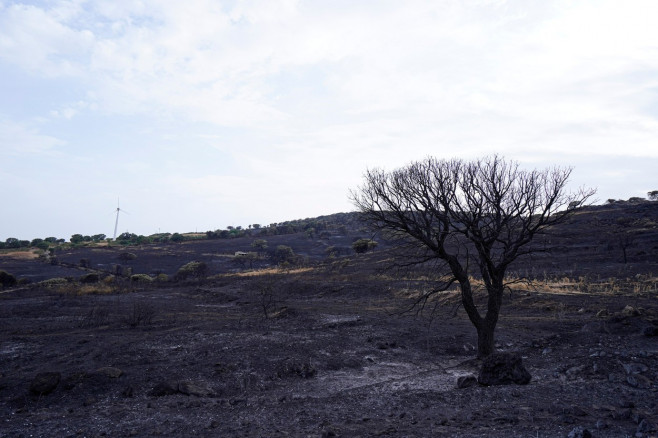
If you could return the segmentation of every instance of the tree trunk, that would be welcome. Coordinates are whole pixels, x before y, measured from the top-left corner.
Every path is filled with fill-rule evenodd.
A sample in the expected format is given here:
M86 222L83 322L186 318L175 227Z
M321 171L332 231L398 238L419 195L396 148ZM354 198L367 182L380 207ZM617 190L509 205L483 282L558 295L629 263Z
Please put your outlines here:
M487 313L480 326L476 326L478 335L478 358L483 358L495 352L495 346L494 335L502 303L502 299L503 289L502 280L497 280L493 286L489 289L488 294L489 298L488 300Z
M489 356L495 352L494 339L494 333L495 327L490 327L485 321L477 331L478 336L477 357L482 358Z

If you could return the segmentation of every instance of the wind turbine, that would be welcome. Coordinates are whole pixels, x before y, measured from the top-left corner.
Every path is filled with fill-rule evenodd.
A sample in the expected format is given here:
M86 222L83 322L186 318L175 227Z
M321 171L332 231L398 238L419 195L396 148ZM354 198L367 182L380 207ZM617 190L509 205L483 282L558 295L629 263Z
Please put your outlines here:
M116 216L116 218L114 232L113 240L116 240L117 231L118 227L119 216L120 212L128 213L126 211L120 208L119 203L119 198L117 201Z

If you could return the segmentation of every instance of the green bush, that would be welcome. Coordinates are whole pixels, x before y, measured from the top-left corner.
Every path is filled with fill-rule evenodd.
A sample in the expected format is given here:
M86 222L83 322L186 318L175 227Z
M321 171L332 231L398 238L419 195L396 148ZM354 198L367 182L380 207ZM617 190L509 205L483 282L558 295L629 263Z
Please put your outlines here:
M150 276L146 274L135 274L130 276L130 278L131 282L136 283L149 283L153 282L153 278Z
M0 285L3 287L12 287L16 285L17 284L17 280L15 276L11 274L4 271L0 271Z
M49 279L39 282L38 284L45 287L54 287L63 285L69 283L69 281L65 278L60 277L56 277L54 278Z
M181 242L185 240L184 236L178 233L174 233L170 238L171 241L174 242Z
M165 282L169 281L169 277L167 274L161 273L156 276L155 281L160 282Z
M194 278L201 279L207 276L208 269L206 263L196 261L192 261L182 266L177 272L174 277L175 281L184 280L190 278Z
M272 254L272 258L275 262L280 263L294 263L296 256L292 248L288 246L284 245L278 245L275 250Z

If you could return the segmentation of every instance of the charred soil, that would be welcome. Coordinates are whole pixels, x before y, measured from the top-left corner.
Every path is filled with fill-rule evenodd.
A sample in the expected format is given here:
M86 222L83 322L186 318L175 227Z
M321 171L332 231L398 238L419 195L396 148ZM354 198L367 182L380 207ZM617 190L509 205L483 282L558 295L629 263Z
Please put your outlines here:
M172 275L185 262L202 259L211 268L206 278L145 283L118 277L103 283L104 265L116 263L117 249L79 247L59 257L75 267L49 265L39 261L1 258L0 269L40 279L65 276L60 272L100 273L101 281L87 286L72 278L63 283L23 285L0 291L0 437L41 436L316 436L393 436L534 437L583 436L586 430L596 437L658 436L658 304L655 226L648 224L657 218L651 212L642 230L633 227L634 238L642 241L622 261L620 252L602 240L601 233L591 232L596 239L574 240L575 229L558 237L565 250L541 260L548 272L535 260L522 261L515 270L533 281L518 284L507 294L496 334L497 350L518 352L533 379L526 385L457 387L458 378L477 374L481 364L475 357L476 334L459 305L458 293L450 290L435 299L436 311L400 313L424 284L411 278L396 278L377 268L388 258L386 244L371 253L326 259L321 241L298 236L279 237L308 259L300 266L237 266L229 255L249 246L249 241L175 244L126 249L138 257L124 263L135 273ZM79 259L92 260L80 267Z

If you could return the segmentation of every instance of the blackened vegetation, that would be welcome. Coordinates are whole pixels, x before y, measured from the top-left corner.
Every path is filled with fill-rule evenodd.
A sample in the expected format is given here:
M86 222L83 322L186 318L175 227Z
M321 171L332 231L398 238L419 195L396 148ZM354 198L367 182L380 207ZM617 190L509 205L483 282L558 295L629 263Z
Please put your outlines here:
M421 305L433 294L449 289L456 283L460 286L463 307L478 333L478 356L484 357L494 352L494 331L499 317L506 280L507 268L518 258L538 250L528 245L536 236L563 222L594 194L594 190L580 190L575 193L566 193L566 186L572 169L522 170L517 163L495 156L475 161L427 159L390 172L371 170L366 173L364 185L352 194L353 202L373 229L385 232L386 236L399 241L401 250L396 263L401 267L431 265L440 279L433 290L421 297L417 304ZM483 316L475 304L471 282L471 271L477 271L485 285L488 296L486 312Z

